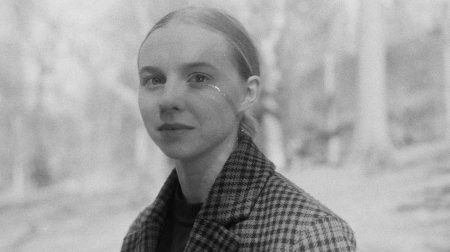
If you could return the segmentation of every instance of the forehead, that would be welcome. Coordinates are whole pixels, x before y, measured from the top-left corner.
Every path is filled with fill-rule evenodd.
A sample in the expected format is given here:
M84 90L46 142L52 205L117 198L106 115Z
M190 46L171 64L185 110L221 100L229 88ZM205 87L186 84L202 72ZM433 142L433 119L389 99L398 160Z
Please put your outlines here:
M139 59L138 61L139 67L150 65L154 66L167 67L175 65L196 62L205 62L211 64L220 69L232 67L230 56L230 52L228 43L224 37L220 34L201 27L197 25L175 23L156 30L151 34L143 44L139 53Z

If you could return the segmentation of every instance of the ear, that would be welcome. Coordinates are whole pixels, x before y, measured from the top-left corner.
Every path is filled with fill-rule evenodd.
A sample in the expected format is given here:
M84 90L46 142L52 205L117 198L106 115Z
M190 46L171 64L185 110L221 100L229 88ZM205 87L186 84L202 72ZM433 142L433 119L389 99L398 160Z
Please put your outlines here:
M250 76L244 84L245 86L244 94L244 98L240 105L239 111L245 111L253 105L257 100L259 96L260 90L260 78L261 77L253 75L255 76Z

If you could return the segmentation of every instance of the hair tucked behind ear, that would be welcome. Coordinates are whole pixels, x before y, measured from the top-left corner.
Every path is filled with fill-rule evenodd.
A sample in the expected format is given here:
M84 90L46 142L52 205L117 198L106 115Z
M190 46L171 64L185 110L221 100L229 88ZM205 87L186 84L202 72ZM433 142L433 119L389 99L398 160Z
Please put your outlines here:
M241 130L253 138L255 137L258 131L258 123L256 119L247 111L245 111L241 119L239 127L240 129Z

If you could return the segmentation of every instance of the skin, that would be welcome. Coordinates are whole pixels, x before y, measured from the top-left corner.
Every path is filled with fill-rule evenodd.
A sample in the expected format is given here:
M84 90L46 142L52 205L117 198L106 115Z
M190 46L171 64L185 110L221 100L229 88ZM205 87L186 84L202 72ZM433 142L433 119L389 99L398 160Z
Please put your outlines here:
M210 189L224 164L236 145L240 119L243 111L247 109L256 101L259 91L259 77L255 76L245 79L240 76L235 66L228 43L222 35L196 25L191 25L175 22L153 32L142 45L139 55L138 65L141 82L139 89L138 101L141 114L147 131L152 139L167 156L175 160L176 168L182 191L188 202L195 203L204 202ZM179 129L161 130L161 125L175 123L184 125Z

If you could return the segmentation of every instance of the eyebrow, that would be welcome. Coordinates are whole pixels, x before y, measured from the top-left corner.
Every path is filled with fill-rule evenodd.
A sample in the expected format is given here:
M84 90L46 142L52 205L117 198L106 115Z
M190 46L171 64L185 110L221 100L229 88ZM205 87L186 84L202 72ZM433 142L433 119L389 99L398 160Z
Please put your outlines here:
M207 62L191 62L189 63L185 63L181 65L180 69L183 70L193 68L206 67L214 69L212 70L217 70L217 68L213 65ZM157 67L153 66L144 66L139 70L139 74L141 74L145 72L158 72L162 71Z
M197 68L200 67L207 67L211 68L215 70L217 70L217 68L213 65L207 62L190 62L192 63L188 63L182 64L181 69Z
M141 74L145 72L158 72L160 71L159 68L152 66L146 66L142 67L139 71L139 74Z

